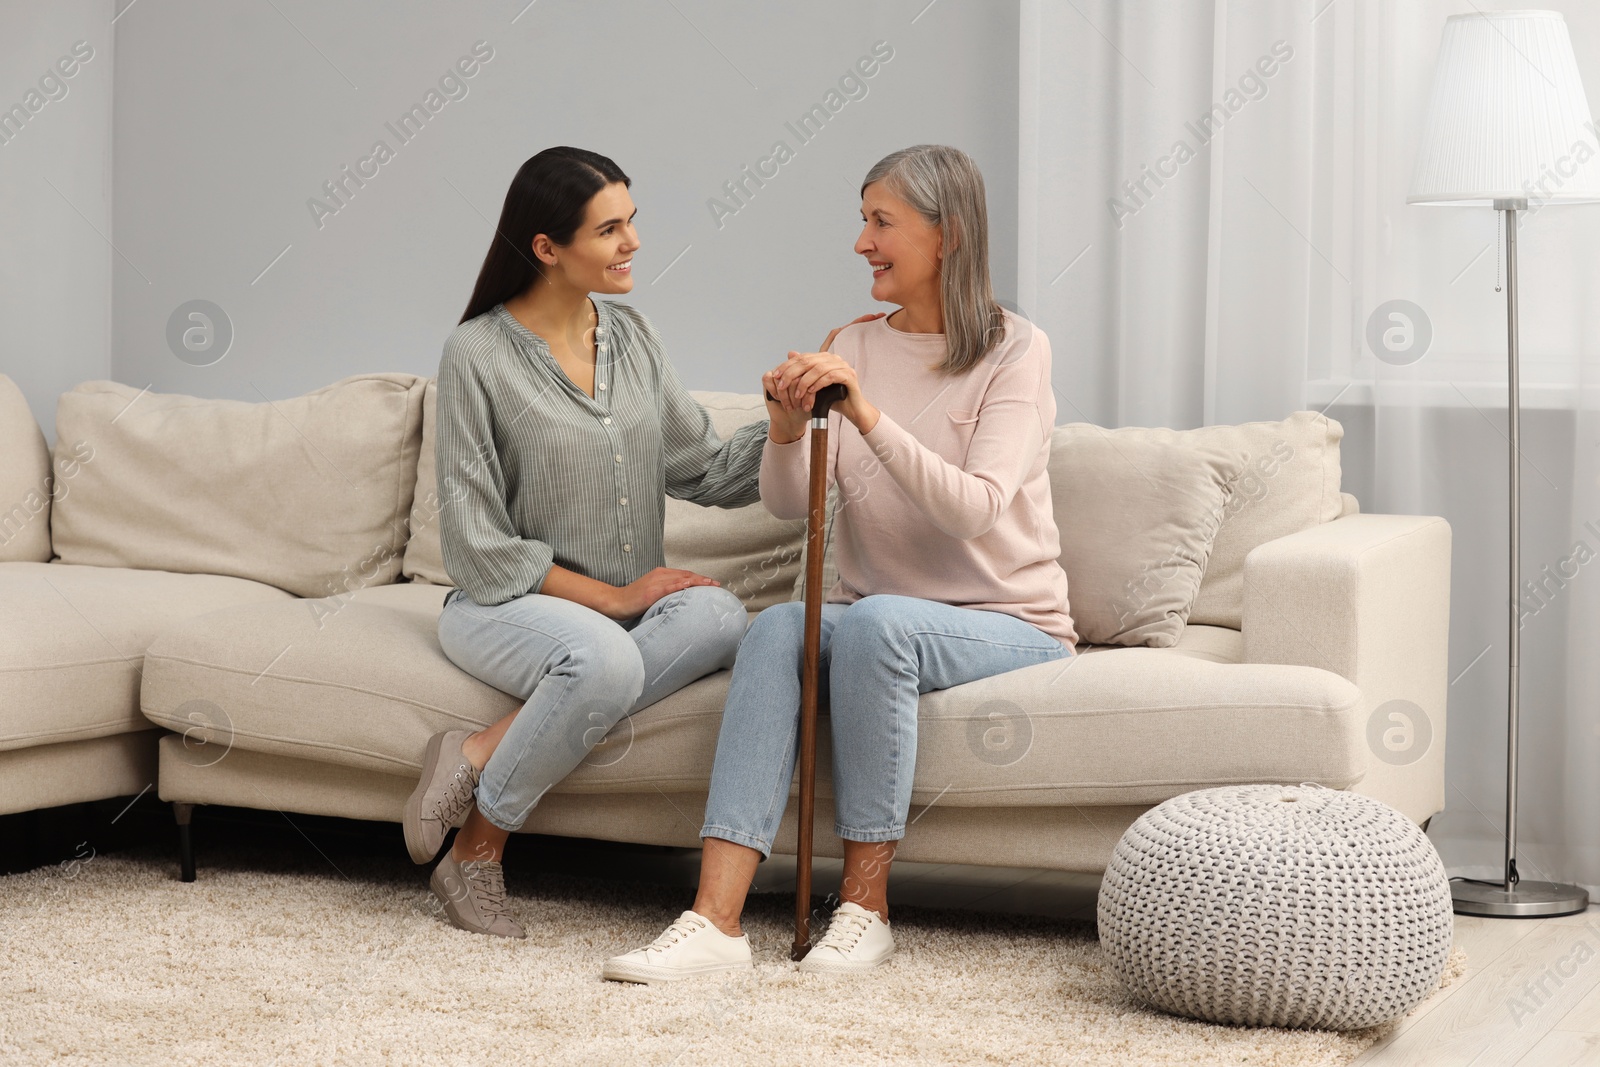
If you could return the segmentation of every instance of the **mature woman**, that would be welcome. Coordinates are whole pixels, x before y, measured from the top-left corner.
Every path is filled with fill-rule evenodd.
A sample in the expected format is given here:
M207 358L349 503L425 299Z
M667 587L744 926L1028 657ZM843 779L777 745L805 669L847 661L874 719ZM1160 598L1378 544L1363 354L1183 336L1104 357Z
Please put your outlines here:
M776 517L799 518L807 511L809 409L819 387L844 382L848 396L829 411L829 482L839 478L845 498L834 523L839 578L822 605L820 659L831 719L835 832L843 841L842 904L798 968L823 974L871 970L894 953L885 892L896 841L904 836L912 791L919 694L1071 655L1076 642L1045 465L1055 413L1049 344L1043 333L994 302L988 270L985 200L981 175L968 155L947 146L919 145L890 154L871 169L861 187L863 230L854 249L871 264L873 298L901 306L885 319L853 325L838 333L837 353L795 353L764 377L771 423L760 471L760 498ZM605 978L651 982L752 966L750 946L738 923L756 867L769 853L786 805L796 760L804 604L770 606L756 617L737 652L716 751L705 821L699 889L694 903L650 945L605 961Z
M524 823L544 792L574 769L615 723L708 673L731 665L749 620L740 599L707 576L663 566L664 495L727 508L755 502L767 424L758 420L721 441L704 410L682 387L650 322L627 304L589 298L632 291L631 261L639 246L627 176L607 157L575 148L556 146L527 159L514 178L468 307L444 347L437 380L437 466L441 488L443 561L457 587L447 595L437 631L444 653L463 670L526 703L488 728L443 730L428 741L419 782L405 809L404 826L409 852L418 864L434 858L452 826L462 827L429 880L451 923L468 930L518 938L526 935L507 907L501 860L507 837Z

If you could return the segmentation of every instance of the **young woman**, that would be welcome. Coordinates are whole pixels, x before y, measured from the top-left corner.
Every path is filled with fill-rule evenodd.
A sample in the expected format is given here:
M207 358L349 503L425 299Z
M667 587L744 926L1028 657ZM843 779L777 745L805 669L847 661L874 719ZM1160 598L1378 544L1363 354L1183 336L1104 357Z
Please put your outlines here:
M462 669L526 703L485 730L446 729L428 741L419 782L405 809L404 826L409 852L418 864L433 859L452 825L462 828L429 880L451 922L467 930L519 938L526 935L507 907L501 859L509 833L521 826L544 792L575 768L618 720L731 663L749 620L740 599L708 576L663 566L664 495L733 508L758 500L758 475L768 425L758 420L721 441L704 410L682 387L650 322L627 304L589 298L632 291L631 261L639 245L628 178L609 157L558 146L527 159L515 176L467 310L445 345L437 380L437 467L444 504L441 520L442 559L457 587L446 596L438 637L447 656Z
M912 791L919 694L1073 655L1076 642L1045 467L1055 412L1046 335L994 302L988 270L985 200L981 175L969 156L948 146L919 145L890 154L871 169L861 188L864 227L854 249L872 266L872 297L901 306L885 319L844 328L832 353L795 353L764 377L771 423L760 472L760 498L775 516L797 519L808 510L809 409L818 388L841 381L849 395L830 409L828 476L844 488L834 525L839 578L822 605L820 660L831 722L835 832L843 841L842 902L798 969L822 974L871 970L894 953L885 892L896 841L904 836ZM753 965L739 919L757 864L768 856L789 796L797 754L804 604L770 606L756 617L738 650L721 726L704 826L697 899L654 943L605 962L605 978L649 983Z

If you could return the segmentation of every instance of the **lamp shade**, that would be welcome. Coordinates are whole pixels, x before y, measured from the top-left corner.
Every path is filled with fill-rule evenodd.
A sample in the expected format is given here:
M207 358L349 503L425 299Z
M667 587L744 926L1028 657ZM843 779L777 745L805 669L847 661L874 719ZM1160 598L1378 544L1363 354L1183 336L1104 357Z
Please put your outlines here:
M1495 199L1526 199L1529 203L1600 202L1600 133L1594 126L1565 21L1558 11L1504 11L1453 15L1445 22L1429 105L1407 200L1411 204L1450 204L1492 206Z

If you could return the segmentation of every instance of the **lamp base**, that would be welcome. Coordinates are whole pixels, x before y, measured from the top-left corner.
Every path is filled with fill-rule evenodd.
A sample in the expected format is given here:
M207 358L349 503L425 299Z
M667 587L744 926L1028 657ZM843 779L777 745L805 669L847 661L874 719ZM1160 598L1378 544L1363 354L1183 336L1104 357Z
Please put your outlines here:
M1484 884L1462 881L1452 883L1453 911L1458 914L1503 918L1542 918L1580 913L1587 909L1589 902L1588 891L1578 886L1548 882L1522 880L1507 891L1501 884Z

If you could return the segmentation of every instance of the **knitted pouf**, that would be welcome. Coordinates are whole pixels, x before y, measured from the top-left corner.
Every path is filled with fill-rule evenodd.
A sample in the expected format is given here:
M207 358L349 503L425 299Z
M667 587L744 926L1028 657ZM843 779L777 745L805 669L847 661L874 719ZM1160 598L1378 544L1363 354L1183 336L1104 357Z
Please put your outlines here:
M1159 1009L1218 1023L1345 1030L1375 1025L1406 1014L1438 985L1451 949L1453 929L1451 888L1442 861L1423 831L1401 812L1368 796L1311 785L1248 785L1197 790L1168 800L1140 816L1120 838L1098 897L1099 937L1108 963L1134 996Z

